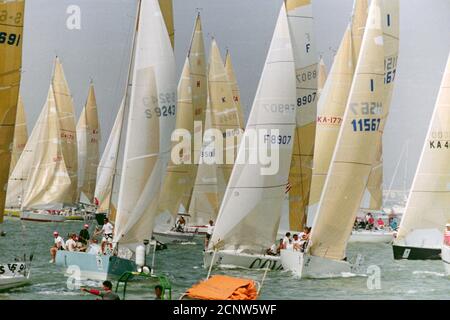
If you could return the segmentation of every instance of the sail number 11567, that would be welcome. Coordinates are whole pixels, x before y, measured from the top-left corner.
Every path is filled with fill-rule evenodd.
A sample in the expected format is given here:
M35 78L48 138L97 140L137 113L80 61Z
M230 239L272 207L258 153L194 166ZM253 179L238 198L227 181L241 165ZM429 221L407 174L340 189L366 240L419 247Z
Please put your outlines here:
M354 132L365 132L378 131L380 126L381 120L380 118L375 118L371 119L362 119L356 120L356 119L351 122L352 126Z

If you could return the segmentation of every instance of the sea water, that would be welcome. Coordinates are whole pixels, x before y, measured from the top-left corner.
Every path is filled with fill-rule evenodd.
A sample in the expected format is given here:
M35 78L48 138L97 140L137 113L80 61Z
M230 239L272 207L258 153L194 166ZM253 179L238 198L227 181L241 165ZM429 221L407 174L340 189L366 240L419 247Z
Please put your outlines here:
M450 279L444 275L444 267L442 261L394 261L391 244L366 244L357 243L348 245L348 259L363 257L360 271L366 276L356 276L349 274L342 278L328 279L298 279L288 271L269 271L264 280L260 294L260 299L450 299ZM31 274L31 285L0 293L0 299L95 299L97 297L81 292L73 281L69 281L61 268L49 262L50 256L49 250L53 243L52 233L56 230L67 240L67 234L80 231L84 222L42 223L20 221L6 218L3 229L7 232L7 237L0 237L0 264L12 262L14 257L33 254ZM206 278L207 272L202 266L203 237L193 242L169 245L167 250L157 251L155 259L155 270L157 274L163 274L172 282L172 299L178 299L184 291L200 280ZM154 281L141 281L129 284L126 299L154 299ZM232 276L250 278L262 283L264 270L222 269L213 270L213 274L227 274ZM92 287L101 286L100 282L88 281L81 284ZM152 257L148 257L149 264Z

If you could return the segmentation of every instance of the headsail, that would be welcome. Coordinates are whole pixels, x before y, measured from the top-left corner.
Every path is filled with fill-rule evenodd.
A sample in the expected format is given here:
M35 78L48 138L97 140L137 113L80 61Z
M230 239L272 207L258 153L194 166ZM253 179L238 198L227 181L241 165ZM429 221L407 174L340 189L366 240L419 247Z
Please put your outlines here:
M295 78L295 66L291 41L284 3L281 8L268 54L242 141L240 145L237 161L234 167L220 210L212 238L210 242L210 248L245 248L258 253L270 247L275 239L279 224L286 183L288 176L293 147L293 138L295 130L296 103ZM259 161L249 163L248 154L255 154L255 150L269 148L279 150L279 156L270 163L273 165L278 162L278 172L262 172L269 167ZM278 130L277 134L270 130ZM268 139L262 138L264 134Z
M172 48L174 48L175 42L174 44L175 38L174 22L173 11L173 5L172 0L159 0L159 3L164 20L166 27L168 33L170 38Z
M85 106L82 111L80 118L77 125L77 133L79 156L78 165L79 169L78 176L78 184L80 200L82 200L81 193L85 196L90 203L92 203L96 186L97 171L99 160L99 149L100 137L97 107L93 83L91 82L89 89L88 97Z
M380 0L372 0L362 43L360 54L342 123L328 174L320 200L317 214L314 220L309 250L312 255L341 261L346 255L345 250L373 163L376 157L377 148L382 134L381 129L385 122L388 111L385 104L384 65L384 46Z
M98 166L97 175L97 183L95 189L95 197L98 202L98 212L110 212L112 198L114 177L117 173L117 165L122 129L122 124L124 120L124 101L122 101L104 151Z
M11 148L13 141L21 74L22 58L23 26L24 12L24 1L20 0L14 1L10 1L0 0L0 11L7 22L0 24L0 31L8 40L0 42L0 55L1 59L0 66L0 223L2 223L6 196L7 184L10 171L11 153Z
M320 101L319 99L326 82L327 78L327 75L326 66L324 62L322 56L319 61L318 68L318 101Z
M450 189L450 118L450 56L449 54L446 67L428 131L414 178L411 190L408 198L405 212L400 225L395 243L403 243L408 246L419 247L427 246L440 247L442 242L445 224L450 221L450 199L449 195Z
M244 130L245 126L245 121L243 112L241 104L240 94L240 90L237 81L231 59L231 55L228 49L227 51L225 61L225 67L230 84L231 84L233 96L233 100L235 104L238 111L238 113L240 128Z
M308 205L310 192L316 124L318 89L317 77L318 79L316 45L314 33L314 19L312 11L312 5L310 0L285 0L288 16L289 28L291 33L294 56L296 65L297 109L297 130L295 136L293 154L289 176L289 183L291 187L289 191L289 220L290 230L302 230L306 222L306 213Z
M40 130L38 134L38 139L36 147L33 157L33 164L30 171L28 179L27 186L22 206L23 209L62 209L65 203L70 203L72 199L70 191L72 183L64 159L63 148L61 139L60 120L57 108L53 89L51 84L50 86L45 107L45 116L39 120L43 121L39 125Z

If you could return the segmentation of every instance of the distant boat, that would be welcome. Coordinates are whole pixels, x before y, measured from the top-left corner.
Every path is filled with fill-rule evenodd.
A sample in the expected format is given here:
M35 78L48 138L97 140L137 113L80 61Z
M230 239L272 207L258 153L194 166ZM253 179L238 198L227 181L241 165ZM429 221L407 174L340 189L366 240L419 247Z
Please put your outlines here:
M292 250L281 250L281 261L284 269L290 270L301 277L319 278L330 277L340 277L347 273L356 272L357 265L351 264L347 258L346 247L371 170L373 164L377 156L378 145L381 140L382 132L389 110L389 106L385 104L387 93L384 57L385 53L383 34L385 27L396 29L398 25L398 1L386 0L372 0L370 7L358 61L342 123L331 163L312 228L310 239L305 253ZM366 106L371 106L367 111Z
M176 121L176 129L189 133L191 138L189 149L185 148L171 155L160 194L158 210L162 213L166 213L157 218L157 223L154 234L157 239L164 242L192 241L194 234L186 230L182 232L174 230L175 220L181 209L186 210L190 203L198 167L197 163L200 151L194 143L194 138L200 135L204 127L207 95L207 83L205 53L200 15L199 13L196 18L195 24L190 47L179 82ZM173 161L178 156L178 164Z
M232 173L223 200L208 249L204 254L204 267L230 265L247 268L263 268L280 269L279 257L264 254L274 243L280 219L282 203L285 196L285 187L288 177L294 141L296 106L295 66L285 6L283 2L281 7L271 43L254 101ZM268 165L260 162L250 164L247 155L258 148L273 147L273 143L279 148L278 167L277 173L264 172ZM250 134L264 134L274 137L267 141L259 141L250 138ZM278 130L277 135L269 130ZM267 106L277 106L272 108Z
M443 234L443 229L446 223L450 221L450 199L449 195L450 189L450 149L449 145L450 125L449 121L450 117L450 56L449 56L443 77L426 138L423 147L406 206L393 247L394 258L413 260L441 259L441 254Z

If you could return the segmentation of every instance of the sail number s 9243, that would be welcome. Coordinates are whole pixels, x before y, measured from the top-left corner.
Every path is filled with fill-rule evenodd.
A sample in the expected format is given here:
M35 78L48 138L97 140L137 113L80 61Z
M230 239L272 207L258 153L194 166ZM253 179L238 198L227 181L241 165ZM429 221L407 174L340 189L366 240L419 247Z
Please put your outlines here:
M176 109L175 105L170 105L168 106L156 107L152 110L153 109L145 109L145 112L146 118L150 119L151 118L155 115L158 117L163 117L174 116L176 111Z

